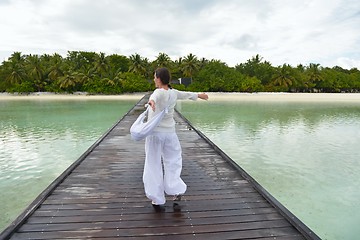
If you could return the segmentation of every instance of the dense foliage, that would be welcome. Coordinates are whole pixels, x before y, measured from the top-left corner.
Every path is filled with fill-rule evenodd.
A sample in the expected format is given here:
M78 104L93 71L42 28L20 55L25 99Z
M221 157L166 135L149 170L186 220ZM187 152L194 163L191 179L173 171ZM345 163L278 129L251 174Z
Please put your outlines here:
M200 91L243 92L278 91L287 92L360 92L360 71L355 68L349 70L336 66L332 68L322 67L318 64L300 65L293 67L287 64L280 66L272 66L270 62L264 60L258 54L244 63L240 63L234 67L229 67L226 63L216 60L198 59L195 55L191 54L173 61L166 53L160 53L152 62L136 53L128 57L115 54L106 56L102 53L75 51L70 51L65 58L58 54L48 55L23 55L19 52L15 52L5 61L0 66L0 92L75 92L79 91L94 94L114 94L134 92L141 92L153 90L154 86L152 82L154 69L161 66L170 68L173 79L186 78L191 79L192 83L186 87L180 84L172 86L183 90Z

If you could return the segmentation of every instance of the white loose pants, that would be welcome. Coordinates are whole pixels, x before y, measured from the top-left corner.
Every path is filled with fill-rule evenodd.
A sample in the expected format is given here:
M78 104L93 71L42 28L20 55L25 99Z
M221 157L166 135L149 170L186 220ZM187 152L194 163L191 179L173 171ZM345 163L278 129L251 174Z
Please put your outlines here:
M165 194L172 195L184 194L186 190L187 186L180 177L182 169L182 151L176 132L164 133L157 132L145 138L145 151L146 155L144 167L143 178L144 187L146 196L155 204L164 204L166 201Z

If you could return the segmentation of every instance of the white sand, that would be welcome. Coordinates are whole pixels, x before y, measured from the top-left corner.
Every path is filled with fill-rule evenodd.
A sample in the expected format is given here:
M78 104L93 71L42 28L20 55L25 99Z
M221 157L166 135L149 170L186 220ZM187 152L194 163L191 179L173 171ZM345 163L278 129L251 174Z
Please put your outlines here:
M360 93L209 93L209 101L282 101L305 102L358 102L360 105Z
M32 93L27 95L25 94L18 94L0 93L0 101L3 100L139 100L146 94L144 93L123 94L119 95L88 95L85 93L64 94L46 93Z
M360 105L360 93L208 93L209 97L209 101L272 101L317 102L358 102ZM34 93L27 95L10 94L6 93L0 93L0 100L51 100L93 100L139 100L143 97L145 93L139 93L116 95L88 95L84 93L65 94L43 93Z

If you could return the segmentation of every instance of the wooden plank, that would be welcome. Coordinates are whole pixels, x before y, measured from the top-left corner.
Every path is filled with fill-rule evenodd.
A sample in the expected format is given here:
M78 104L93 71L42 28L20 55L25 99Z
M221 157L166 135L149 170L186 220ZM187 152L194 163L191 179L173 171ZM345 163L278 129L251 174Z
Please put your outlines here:
M66 217L58 216L52 217L50 218L46 216L44 217L33 215L33 217L28 220L28 224L34 224L39 223L43 224L52 223L61 223L84 222L90 222L97 221L102 222L113 221L117 221L121 219L123 221L130 221L153 220L157 218L157 217L161 217L161 219L173 219L174 217L178 218L179 214L168 214L156 215L155 217L153 213L145 214L129 214L119 213L121 214L99 215L74 216L64 216ZM273 208L259 208L255 209L237 209L227 210L205 211L191 212L191 216L193 219L210 218L226 217L241 216L248 217L246 216L256 215L273 214L278 212Z
M150 217L146 220L143 218L137 218L136 220L130 221L128 220L124 222L122 218L112 221L87 221L71 222L62 223L52 222L52 224L45 225L40 223L38 224L27 224L20 228L18 232L61 231L67 231L81 229L91 229L95 222L98 228L137 228L144 227L142 228L151 227L188 226L192 224L197 226L204 225L224 224L245 223L252 222L269 221L280 220L284 218L278 213L272 213L270 214L238 216L219 216L215 218L211 217L191 219L189 218L185 219L177 218L173 216L164 217L160 219L156 220L152 217Z
M24 233L36 235L39 234L52 236L53 232L59 236L67 236L69 232L78 233L81 235L70 236L78 238L85 234L89 237L97 237L122 236L126 237L131 236L143 235L143 234L156 236L167 235L188 234L211 233L222 232L255 230L262 229L289 228L289 223L284 220L271 220L263 222L230 223L224 223L212 225L196 225L191 222L184 227L178 226L167 226L164 221L148 221L149 226L143 227L128 227L122 228L122 221L116 222L112 224L108 223L104 225L100 223L86 224L88 225L72 230L66 230L58 229L54 231L46 231L46 226L42 229L33 232L29 231L22 231L23 227L17 232ZM94 229L98 229L95 232ZM262 237L267 237L266 235ZM87 234L91 233L91 235Z
M294 240L305 239L299 233L295 232L293 228L273 228L271 229L249 229L245 231L241 230L237 231L232 231L224 232L226 231L207 233L190 233L176 234L172 233L164 234L155 232L159 229L146 229L147 234L134 234L131 232L124 232L116 229L110 230L98 230L76 231L37 233L16 233L12 239L58 239L60 235L63 238L68 238L87 239L91 238L116 239L171 239L178 240L187 239L214 240L223 239L221 240L230 239L279 239Z

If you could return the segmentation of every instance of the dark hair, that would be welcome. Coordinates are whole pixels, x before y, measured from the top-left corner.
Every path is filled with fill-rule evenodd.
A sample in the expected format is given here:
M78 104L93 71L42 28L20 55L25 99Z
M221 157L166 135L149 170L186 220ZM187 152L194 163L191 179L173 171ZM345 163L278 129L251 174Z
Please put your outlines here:
M168 83L170 83L171 75L168 69L163 67L164 68L157 68L155 71L155 76L160 79L163 84L166 84L171 88L170 84Z

